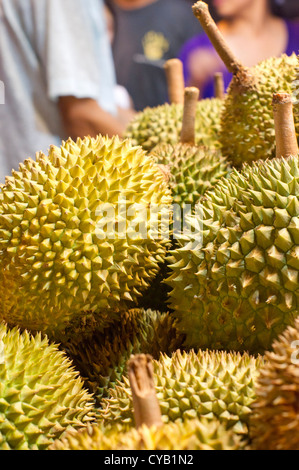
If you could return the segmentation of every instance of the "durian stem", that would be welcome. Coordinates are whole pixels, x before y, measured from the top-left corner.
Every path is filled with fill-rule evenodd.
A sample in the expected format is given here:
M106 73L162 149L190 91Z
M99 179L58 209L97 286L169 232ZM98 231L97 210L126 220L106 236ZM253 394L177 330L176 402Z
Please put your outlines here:
M219 72L214 75L214 80L215 98L222 99L224 99L225 95L225 88L223 76L223 73Z
M135 421L137 429L144 425L148 427L154 426L159 427L163 425L161 412L155 389L152 359L150 355L139 354L141 355L132 356L128 363L128 374L132 391Z
M276 156L285 158L298 155L298 144L296 134L295 124L293 110L292 98L290 94L286 93L278 93L273 95L273 101L272 103L274 116L276 139Z
M200 93L198 88L194 87L189 87L185 89L184 96L184 107L182 127L181 136L181 143L192 145L195 145L195 125L197 105Z
M218 54L222 60L226 67L229 72L235 74L245 67L237 60L232 52L228 46L223 36L215 22L212 17L209 11L208 5L204 1L199 1L192 6L193 12L196 17L200 22L202 27L208 36Z
M167 80L168 88L169 99L171 104L184 104L184 92L185 86L183 68L183 63L178 59L170 59L165 63L164 68L166 75Z

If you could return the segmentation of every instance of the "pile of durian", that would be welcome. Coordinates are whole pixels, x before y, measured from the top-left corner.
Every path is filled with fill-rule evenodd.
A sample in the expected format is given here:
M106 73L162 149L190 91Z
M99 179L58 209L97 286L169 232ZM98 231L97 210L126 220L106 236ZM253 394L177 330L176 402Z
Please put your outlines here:
M171 99L167 104L141 112L131 121L124 138L99 136L63 142L60 148L52 146L47 154L37 153L35 159L27 159L7 177L0 191L0 450L299 450L299 106L291 97L297 94L299 69L296 55L269 59L250 69L243 66L232 54L210 16L206 3L200 1L193 5L193 10L233 77L230 88L211 99L199 100L200 90L184 87L182 77L172 77L172 69L182 65L177 61L166 64Z

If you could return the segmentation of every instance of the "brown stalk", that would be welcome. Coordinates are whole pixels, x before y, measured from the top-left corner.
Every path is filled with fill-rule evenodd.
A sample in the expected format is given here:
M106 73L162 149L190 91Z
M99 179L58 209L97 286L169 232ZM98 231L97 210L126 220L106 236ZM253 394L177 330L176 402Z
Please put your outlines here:
M192 145L195 145L195 127L196 113L198 101L200 93L198 88L194 87L186 87L184 94L184 107L181 137L180 139L181 143Z
M208 36L214 47L230 73L236 74L245 67L237 60L232 52L228 46L223 36L211 15L209 11L208 5L203 1L199 1L193 5L193 12L196 17L200 22L202 27Z
M159 427L163 425L161 411L155 389L152 359L150 355L141 354L141 355L132 356L128 363L128 374L132 393L134 410L135 422L137 429L145 425L148 427L154 426Z
M167 80L168 88L169 99L171 104L183 104L184 100L184 93L185 85L184 81L183 64L179 59L170 59L165 63L164 68L166 75Z
M298 155L298 144L296 134L293 110L292 96L287 93L278 93L273 95L273 99L272 103L274 116L276 139L276 156L285 158Z
M248 92L256 86L256 79L250 68L246 67L239 61L238 61L229 47L215 22L210 14L207 3L199 1L193 5L193 14L197 17L219 56L222 60L228 71L234 75L232 83L232 90L234 94L239 95Z
M219 72L214 75L214 82L215 98L222 99L224 99L225 95L225 88L223 76L223 73Z

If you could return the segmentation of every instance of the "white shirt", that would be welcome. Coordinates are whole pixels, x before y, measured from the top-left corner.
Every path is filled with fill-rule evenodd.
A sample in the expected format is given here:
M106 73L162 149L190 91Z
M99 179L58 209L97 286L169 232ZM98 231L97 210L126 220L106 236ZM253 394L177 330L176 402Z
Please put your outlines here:
M19 163L29 157L35 158L36 152L42 151L46 153L51 144L60 145L61 140L68 138L63 133L57 102L59 96L74 96L78 98L91 98L97 100L101 107L107 111L116 114L114 88L116 83L112 55L104 17L102 0L0 0L0 183L4 182L5 177L10 175L12 169L18 169Z

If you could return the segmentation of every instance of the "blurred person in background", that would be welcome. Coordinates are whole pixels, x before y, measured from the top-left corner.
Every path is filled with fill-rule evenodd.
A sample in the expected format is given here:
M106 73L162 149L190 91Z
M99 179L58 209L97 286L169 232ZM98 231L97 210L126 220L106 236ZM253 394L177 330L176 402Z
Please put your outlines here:
M115 32L112 47L118 85L124 86L132 98L135 110L140 111L148 106L153 107L168 102L168 93L165 72L163 67L166 60L176 57L182 46L188 39L202 31L201 26L193 14L191 5L185 0L106 0L114 12L115 22Z
M298 0L271 0L272 2L272 7L274 14L285 18L289 18L293 19L295 18L299 19L299 4Z
M51 144L58 145L70 136L74 139L88 135L95 136L101 133L105 135L122 134L127 123L124 115L119 116L114 97L115 73L112 54L105 22L102 0L0 0L0 80L3 84L5 103L0 105L0 183L4 182L5 176L9 176L12 169L18 169L19 163L29 157L34 158L37 151L47 152Z
M280 56L283 52L290 56L293 52L298 53L299 45L299 23L284 19L275 15L272 10L270 0L210 0L217 15L221 18L217 24L227 43L237 58L246 66L250 67L270 57ZM201 91L201 98L213 97L214 93L214 76L216 72L222 72L226 89L231 81L232 76L226 69L206 34L202 33L187 41L183 47L179 56L184 65L186 85L191 86L197 86Z
M116 83L114 89L114 95L116 103L119 113L122 113L123 109L128 114L129 110L131 113L131 118L133 118L135 114L134 106L133 101L126 88L123 86ZM105 3L104 7L105 17L110 43L112 45L114 40L115 32L115 20L114 13L109 4Z

